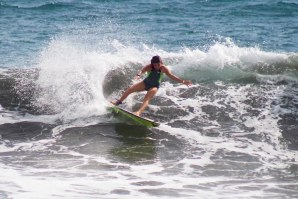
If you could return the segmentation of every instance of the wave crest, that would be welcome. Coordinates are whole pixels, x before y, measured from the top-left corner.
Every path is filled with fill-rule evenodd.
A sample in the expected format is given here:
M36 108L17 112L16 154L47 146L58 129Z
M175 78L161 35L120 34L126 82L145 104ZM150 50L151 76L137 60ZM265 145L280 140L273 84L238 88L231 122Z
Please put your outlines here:
M21 9L25 9L44 10L50 10L62 8L71 6L71 4L66 2L45 2L41 3L23 4L6 4L1 2L0 5L0 7L5 8Z

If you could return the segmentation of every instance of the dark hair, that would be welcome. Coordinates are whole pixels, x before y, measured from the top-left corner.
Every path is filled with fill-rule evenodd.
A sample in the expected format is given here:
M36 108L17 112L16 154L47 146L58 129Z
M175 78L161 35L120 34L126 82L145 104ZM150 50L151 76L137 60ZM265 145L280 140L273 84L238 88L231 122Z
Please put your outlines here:
M151 64L158 63L162 63L162 60L160 56L156 55L157 56L153 56L151 60Z

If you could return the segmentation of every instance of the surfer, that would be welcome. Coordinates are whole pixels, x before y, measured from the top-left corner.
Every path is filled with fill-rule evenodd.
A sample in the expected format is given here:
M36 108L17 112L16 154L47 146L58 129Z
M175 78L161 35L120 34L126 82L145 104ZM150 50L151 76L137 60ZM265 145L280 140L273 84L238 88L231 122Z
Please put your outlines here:
M147 91L142 104L139 109L135 112L133 113L139 117L148 105L150 100L154 97L157 92L160 85L160 83L164 74L165 74L172 79L188 86L192 85L192 82L188 80L184 80L178 77L171 72L163 63L161 57L157 55L158 56L153 56L151 60L151 64L147 65L139 71L139 72L135 78L140 79L144 73L148 72L148 75L144 80L133 85L129 88L122 94L121 98L113 101L111 103L117 106L121 104L130 94L134 92Z

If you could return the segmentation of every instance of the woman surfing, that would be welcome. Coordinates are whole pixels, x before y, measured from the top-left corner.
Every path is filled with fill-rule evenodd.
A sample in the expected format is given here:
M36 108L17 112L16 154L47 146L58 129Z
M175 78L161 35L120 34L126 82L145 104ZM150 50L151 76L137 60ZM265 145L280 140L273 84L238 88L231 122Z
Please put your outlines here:
M143 91L147 91L142 104L139 109L135 112L134 113L135 115L140 116L144 110L145 110L148 105L150 101L155 95L157 92L161 82L163 75L165 74L170 78L180 83L184 84L188 86L192 85L191 81L187 80L183 80L175 75L164 65L160 56L153 56L151 60L151 64L147 65L140 70L136 77L138 79L140 79L143 74L148 73L148 75L144 80L133 85L124 92L120 98L111 102L113 104L117 106L121 104L131 93Z

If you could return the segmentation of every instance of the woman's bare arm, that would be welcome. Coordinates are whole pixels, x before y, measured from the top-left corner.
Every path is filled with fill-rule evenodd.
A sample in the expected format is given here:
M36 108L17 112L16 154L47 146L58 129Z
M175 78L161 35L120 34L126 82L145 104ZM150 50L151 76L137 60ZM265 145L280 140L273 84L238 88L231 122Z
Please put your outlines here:
M191 81L187 80L184 80L175 75L165 66L163 66L163 72L169 77L173 80L186 85L188 86L192 85Z

